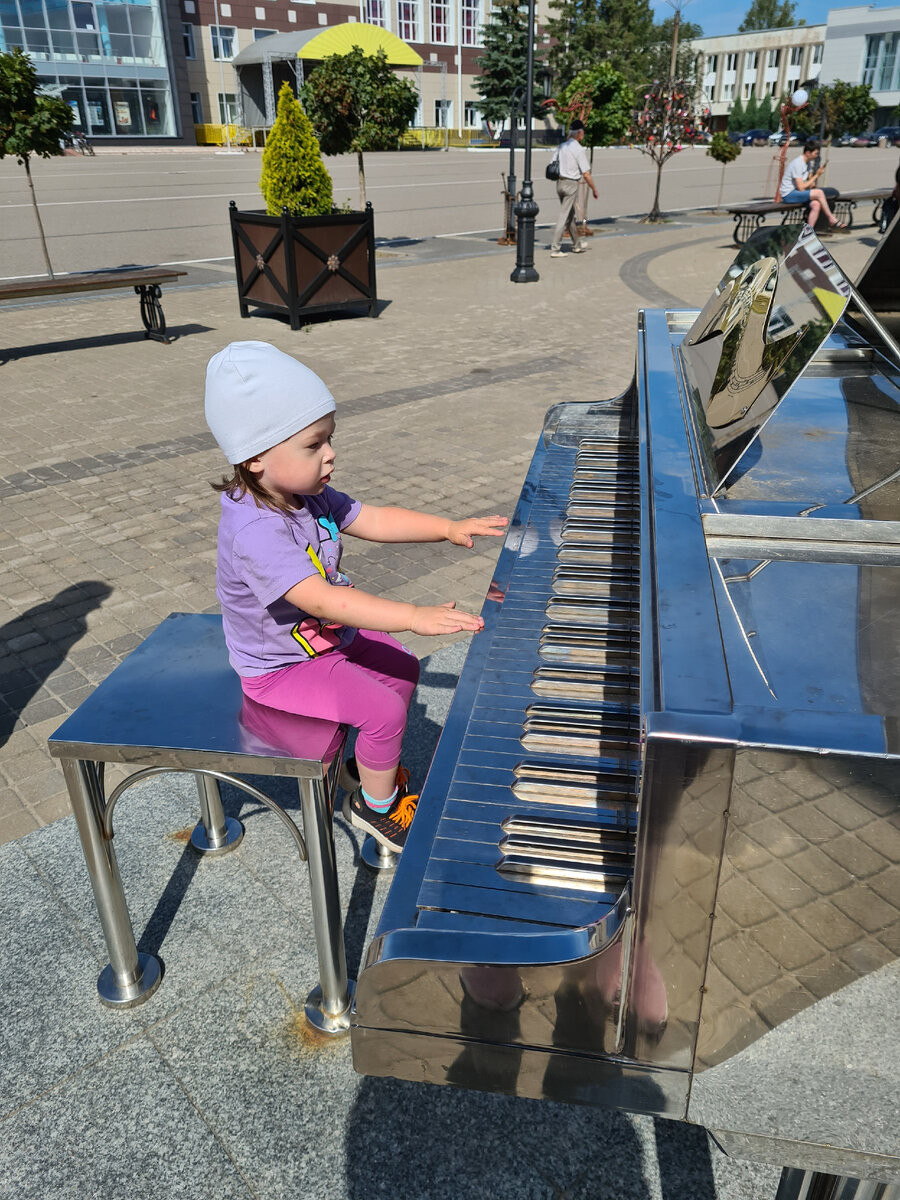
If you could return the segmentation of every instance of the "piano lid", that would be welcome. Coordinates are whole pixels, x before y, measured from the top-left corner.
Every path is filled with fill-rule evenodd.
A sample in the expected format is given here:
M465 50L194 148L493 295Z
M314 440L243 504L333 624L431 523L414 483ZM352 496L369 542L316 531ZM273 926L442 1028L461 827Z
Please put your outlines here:
M747 242L682 341L681 349L698 434L707 491L714 494L723 484L842 316L852 292L849 282L808 225L759 229Z

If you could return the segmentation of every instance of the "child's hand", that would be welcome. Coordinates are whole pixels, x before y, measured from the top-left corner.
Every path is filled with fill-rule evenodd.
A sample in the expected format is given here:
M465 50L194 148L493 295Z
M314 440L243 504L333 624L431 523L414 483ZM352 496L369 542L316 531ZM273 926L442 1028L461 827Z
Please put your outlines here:
M485 624L481 618L465 612L455 610L455 602L450 601L438 606L413 606L413 615L409 628L412 633L428 636L437 636L449 633L464 631L480 631Z
M447 540L454 544L472 548L474 536L502 536L503 532L508 524L507 518L497 515L486 517L475 517L448 523Z

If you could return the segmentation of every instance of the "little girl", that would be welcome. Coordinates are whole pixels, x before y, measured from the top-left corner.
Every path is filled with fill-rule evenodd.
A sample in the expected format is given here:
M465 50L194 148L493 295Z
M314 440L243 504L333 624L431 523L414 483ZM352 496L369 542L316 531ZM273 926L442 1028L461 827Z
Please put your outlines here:
M397 853L404 846L417 799L406 791L408 775L398 764L409 704L419 676L418 660L389 633L407 631L429 636L482 629L481 618L455 609L454 602L424 607L377 597L354 588L340 568L343 532L377 543L446 541L471 548L476 535L500 536L508 521L500 516L452 520L405 509L362 504L329 486L334 468L335 401L323 382L309 369L266 342L233 342L211 359L207 367L205 406L207 423L234 472L214 488L222 493L218 540L217 585L230 661L240 676L243 693L259 704L285 712L357 727L356 759L360 784L348 799L351 822Z

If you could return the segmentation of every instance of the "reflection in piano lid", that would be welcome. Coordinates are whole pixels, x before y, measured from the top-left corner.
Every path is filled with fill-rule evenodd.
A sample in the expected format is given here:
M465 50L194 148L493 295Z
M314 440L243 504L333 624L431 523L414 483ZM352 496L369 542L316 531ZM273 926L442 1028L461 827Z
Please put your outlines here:
M900 1180L896 1082L900 1074L900 1024L896 1019L900 922L900 725L900 499L898 466L900 387L888 323L900 276L900 238L884 241L890 263L867 263L870 305L808 228L786 227L750 240L701 313L642 313L634 383L618 398L550 409L484 607L485 632L473 640L409 837L357 986L352 1032L354 1064L363 1073L651 1113L705 1125L727 1150L763 1161L887 1182Z

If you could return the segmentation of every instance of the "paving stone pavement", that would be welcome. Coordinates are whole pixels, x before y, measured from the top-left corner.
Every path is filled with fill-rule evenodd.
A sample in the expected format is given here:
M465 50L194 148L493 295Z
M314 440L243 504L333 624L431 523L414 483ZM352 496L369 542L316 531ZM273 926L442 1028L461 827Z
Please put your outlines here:
M379 319L321 321L296 334L274 319L240 320L232 282L206 267L194 270L163 298L175 342L169 347L143 341L133 296L10 306L3 313L5 437L0 449L0 541L5 566L0 638L0 1196L20 1200L150 1197L536 1197L536 1200L771 1200L780 1172L725 1157L697 1127L620 1113L354 1076L347 1041L321 1043L304 1027L302 999L317 976L305 882L275 823L226 789L226 810L247 821L240 853L200 862L183 845L197 814L191 777L169 776L141 783L116 815L119 863L141 949L162 955L167 975L146 1007L112 1014L96 1002L96 976L106 957L60 769L46 754L46 737L169 611L214 611L216 499L208 485L224 465L202 420L202 379L207 357L235 338L265 338L311 365L338 397L338 486L370 502L401 502L458 515L497 510L511 515L546 410L552 403L615 396L630 382L639 306L699 307L733 258L729 222L699 217L652 229L628 222L598 226L589 255L552 261L539 251L541 282L519 288L507 282L514 256L482 239L436 239L384 248L378 285L384 304ZM762 924L753 950L783 967L781 985L752 997L763 1020L779 1020L841 968L848 952L844 922L859 924L863 951L875 966L887 948L869 901L882 895L885 848L867 844L871 811L844 813L841 835L833 802L833 780L808 795L776 789L763 763L742 780L748 797L738 852L754 859L749 884L728 880L728 916L718 937L745 953L747 923ZM358 585L414 601L455 600L476 612L488 585L499 547L373 547L350 542L345 563ZM419 656L428 656L411 717L410 765L422 776L452 694L465 643L408 638ZM351 976L356 974L390 881L359 869L359 837L338 818L335 831L346 943ZM765 924L770 899L814 876L829 899L803 903ZM831 837L855 834L861 890L822 849L822 829ZM839 261L855 276L874 240L865 230L840 242ZM739 954L729 979L736 997L744 997ZM277 798L296 814L296 798L283 780Z
M560 401L609 397L625 389L633 371L637 309L642 306L700 307L734 255L728 220L695 214L654 228L625 220L598 224L588 255L551 261L538 242L539 284L515 286L508 281L515 254L480 236L391 243L379 252L380 318L347 317L317 322L296 333L274 318L240 319L232 279L200 265L163 297L173 345L150 343L138 330L136 297L106 294L4 307L1 361L5 400L4 443L0 449L1 551L5 562L0 662L0 844L53 821L68 812L61 774L46 752L46 737L169 611L214 611L216 500L208 485L225 466L202 418L204 363L231 339L265 338L320 372L338 400L336 485L369 502L405 504L459 516L497 511L511 515L547 408ZM453 598L466 609L479 611L499 548L492 538L471 551L443 546L370 546L349 540L345 564L359 587L425 604ZM840 242L841 262L852 276L876 240L866 228ZM420 655L443 644L410 636L407 643Z

